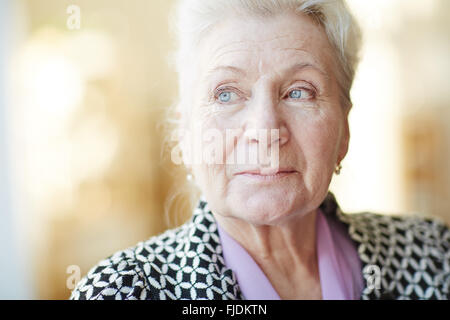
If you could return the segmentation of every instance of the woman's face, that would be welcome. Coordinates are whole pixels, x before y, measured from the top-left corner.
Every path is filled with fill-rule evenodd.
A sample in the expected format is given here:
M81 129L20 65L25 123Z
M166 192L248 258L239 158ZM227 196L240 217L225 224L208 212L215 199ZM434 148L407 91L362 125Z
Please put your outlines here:
M190 135L186 135L184 143L196 153L215 153L211 161L195 161L190 165L196 181L214 213L237 218L256 224L277 225L306 214L317 208L326 196L334 168L347 152L349 134L346 114L340 104L339 87L335 76L336 62L325 32L306 15L285 14L269 18L250 17L242 18L227 18L213 28L201 41L196 61L189 124ZM236 154L252 154L265 148L273 151L272 167L268 168L261 163L261 157L256 160L236 158ZM194 145L202 147L195 149Z

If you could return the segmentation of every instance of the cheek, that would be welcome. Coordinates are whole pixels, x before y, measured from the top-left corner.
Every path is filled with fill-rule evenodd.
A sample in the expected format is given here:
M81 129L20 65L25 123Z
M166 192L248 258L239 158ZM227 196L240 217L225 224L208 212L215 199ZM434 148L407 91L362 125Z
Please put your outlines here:
M190 145L192 153L193 163L192 169L197 182L202 190L219 189L219 186L226 185L226 177L225 154L224 150L225 146L225 130L222 130L221 126L212 118L207 118L197 117L191 124L191 128L192 136Z
M241 125L242 121L240 113L236 114L221 114L210 116L204 116L197 123L197 127L202 129L193 129L197 131L196 138L197 143L201 143L204 155L206 157L210 156L213 151L218 156L212 156L215 167L225 170L226 163L232 165L236 163L237 151L238 153L237 147L240 146L239 142L243 135L244 131ZM203 140L201 140L199 130L202 130Z
M306 162L313 166L334 166L336 159L342 134L342 125L340 119L340 117L335 114L327 114L326 113L313 117L295 116L296 124L291 127L292 138L298 146L299 150L304 156Z

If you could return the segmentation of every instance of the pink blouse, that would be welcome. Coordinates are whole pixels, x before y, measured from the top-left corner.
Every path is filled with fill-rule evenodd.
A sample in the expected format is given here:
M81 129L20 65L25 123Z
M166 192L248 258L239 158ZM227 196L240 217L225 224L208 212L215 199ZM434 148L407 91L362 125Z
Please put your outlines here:
M355 245L352 241L344 225L336 219L326 217L320 209L318 209L316 223L316 241L320 281L323 300L352 300L359 299L364 286L361 268L361 262ZM261 269L244 248L236 241L218 224L218 230L223 250L223 254L227 267L233 270L237 278L243 296L249 300L280 300L279 296Z

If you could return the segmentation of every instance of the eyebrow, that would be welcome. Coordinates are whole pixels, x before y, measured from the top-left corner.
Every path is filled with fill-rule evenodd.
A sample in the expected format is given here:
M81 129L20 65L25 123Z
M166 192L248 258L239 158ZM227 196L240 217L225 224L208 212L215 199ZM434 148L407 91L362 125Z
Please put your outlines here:
M329 75L321 68L315 64L307 62L303 62L301 63L297 63L287 68L284 68L283 71L284 74L292 74L301 70L309 67L314 69L320 73L328 79ZM239 74L239 75L244 76L246 75L246 71L238 67L229 65L225 65L223 66L219 66L215 67L207 72L207 78L208 78L215 73L219 71L226 71Z
M291 66L285 69L285 70L289 70L285 73L294 73L298 71L309 67L314 69L320 73L324 76L328 78L328 75L322 68L315 64L307 62L303 62L305 63L298 63Z
M233 73L237 73L241 75L245 75L247 73L242 69L234 66L228 65L224 65L226 66L218 66L208 71L207 74L208 77L217 72L218 71L228 71Z

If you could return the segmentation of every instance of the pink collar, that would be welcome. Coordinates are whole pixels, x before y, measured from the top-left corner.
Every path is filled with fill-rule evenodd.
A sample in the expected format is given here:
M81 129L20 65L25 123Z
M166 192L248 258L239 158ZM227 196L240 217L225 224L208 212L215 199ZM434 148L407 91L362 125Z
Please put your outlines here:
M359 299L363 286L360 260L354 244L350 238L346 229L337 219L327 218L318 208L316 223L316 241L320 280L323 300L346 300ZM218 224L218 229L223 251L223 257L228 268L232 269L237 278L241 292L246 299L253 300L280 300L279 296L262 270L245 249L222 228Z

